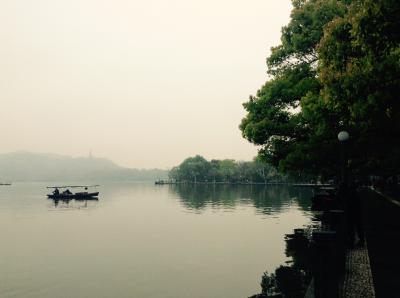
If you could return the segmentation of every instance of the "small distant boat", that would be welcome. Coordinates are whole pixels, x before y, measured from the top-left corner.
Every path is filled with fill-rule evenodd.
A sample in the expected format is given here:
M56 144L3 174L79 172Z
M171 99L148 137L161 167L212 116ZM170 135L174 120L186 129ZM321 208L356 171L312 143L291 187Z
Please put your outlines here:
M98 200L98 198L99 192L89 192L87 191L89 187L96 187L100 185L72 185L70 186L50 186L46 188L54 189L52 193L47 195L48 199L61 200L73 200L71 199L80 200ZM74 193L69 190L71 188L84 188L85 191L80 192L76 192ZM65 189L64 191L60 192L60 189Z

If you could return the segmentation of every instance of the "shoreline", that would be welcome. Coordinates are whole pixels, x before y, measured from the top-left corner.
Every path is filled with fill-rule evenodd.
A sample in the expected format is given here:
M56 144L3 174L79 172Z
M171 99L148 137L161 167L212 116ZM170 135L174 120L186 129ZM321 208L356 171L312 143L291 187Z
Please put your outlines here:
M282 182L207 182L203 181L199 182L189 182L167 181L159 180L154 182L155 185L200 185L198 184L205 185L288 185L296 187L304 187L308 188L325 187L336 187L336 185L332 184L328 184L316 183L318 184L310 183L304 183Z

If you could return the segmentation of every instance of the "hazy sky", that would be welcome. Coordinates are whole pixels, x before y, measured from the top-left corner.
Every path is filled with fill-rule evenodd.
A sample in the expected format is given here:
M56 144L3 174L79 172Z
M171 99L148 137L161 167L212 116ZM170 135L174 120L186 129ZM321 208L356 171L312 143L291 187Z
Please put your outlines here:
M186 157L200 154L207 158L250 160L256 155L256 148L241 137L238 126L245 113L242 105L266 80L265 60L271 46L279 44L280 28L288 22L291 8L290 0L253 0L249 1L217 0L0 0L0 7L0 153L20 150L83 156L92 149L95 156L110 158L121 165L132 167L156 167L167 168L179 163Z

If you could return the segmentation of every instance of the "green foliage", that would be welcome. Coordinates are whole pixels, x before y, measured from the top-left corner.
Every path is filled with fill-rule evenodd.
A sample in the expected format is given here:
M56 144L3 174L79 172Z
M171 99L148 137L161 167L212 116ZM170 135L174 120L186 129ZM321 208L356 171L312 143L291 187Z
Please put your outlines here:
M186 158L179 166L173 168L169 173L169 178L175 180L182 182L214 182L237 183L249 183L253 182L260 183L274 182L283 181L285 178L277 173L277 171L271 166L257 159L251 162L240 162L230 159L208 161L201 156L197 155L198 156Z
M397 143L400 135L400 102L398 98L400 83L400 20L400 2L393 0L374 1L370 0L337 1L333 0L294 0L290 23L282 29L281 44L273 49L267 60L270 78L244 106L248 113L239 126L244 137L256 145L261 145L259 156L286 173L309 173L330 176L338 172L339 148L337 133L344 129L349 131L351 136L350 157L351 165L361 173L388 174L396 174L400 161L400 147Z
M275 293L281 293L283 297L294 298L303 298L305 294L307 284L305 280L306 278L304 272L293 267L289 266L279 266L275 271L275 273L268 274L268 271L264 272L261 281L261 294L268 296Z
M289 266L280 266L275 271L277 287L285 297L296 298L303 298L305 293L304 285L303 280L304 277L301 271Z
M276 288L276 279L275 274L271 273L270 276L267 271L265 272L264 272L260 283L262 291L261 293L267 295L274 291Z
M321 82L324 86L321 94L330 110L334 111L342 124L350 133L352 137L352 146L351 159L354 167L362 171L376 174L389 175L397 174L400 161L400 146L398 141L400 136L400 103L399 99L400 87L400 34L398 28L400 28L400 2L392 0L377 1L365 0L355 1L349 7L349 13L343 17L337 19L325 28L325 34L320 43L319 49L320 61L319 71Z
M267 61L271 78L244 106L248 113L240 125L244 137L255 144L262 145L259 154L261 158L282 170L287 172L296 171L302 168L306 171L314 172L315 159L319 155L314 155L312 143L320 144L322 140L313 136L315 132L314 123L303 114L303 103L306 98L311 99L317 97L322 87L317 76L317 49L318 43L323 34L323 27L332 20L335 16L345 14L345 4L335 1L312 1L295 1L290 23L282 29L281 45L272 49L272 53Z
M198 156L188 158L184 160L178 168L174 168L169 175L175 175L174 179L178 180L183 179L192 181L197 182L197 179L204 179L208 174L210 170L211 166L202 156L196 155Z

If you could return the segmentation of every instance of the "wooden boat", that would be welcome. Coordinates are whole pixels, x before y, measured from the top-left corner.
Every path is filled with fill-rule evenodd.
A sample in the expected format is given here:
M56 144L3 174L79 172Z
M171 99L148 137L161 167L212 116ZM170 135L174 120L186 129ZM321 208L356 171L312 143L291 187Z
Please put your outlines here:
M71 199L80 200L98 200L98 198L99 192L90 192L86 191L89 187L96 187L100 185L84 185L76 186L78 185L74 185L70 186L50 186L46 188L50 188L55 190L50 194L46 194L49 199L60 200L73 200ZM69 191L69 188L83 188L86 190L85 191L73 193L74 192ZM60 193L59 189L65 189L63 188L67 189L65 191L61 192Z
M86 199L91 198L98 197L99 193L99 192L79 192L75 193L75 199Z
M79 193L65 194L62 193L58 194L48 194L47 197L53 199L81 199L79 200L86 199L93 199L98 197L99 193L100 192L77 192Z

